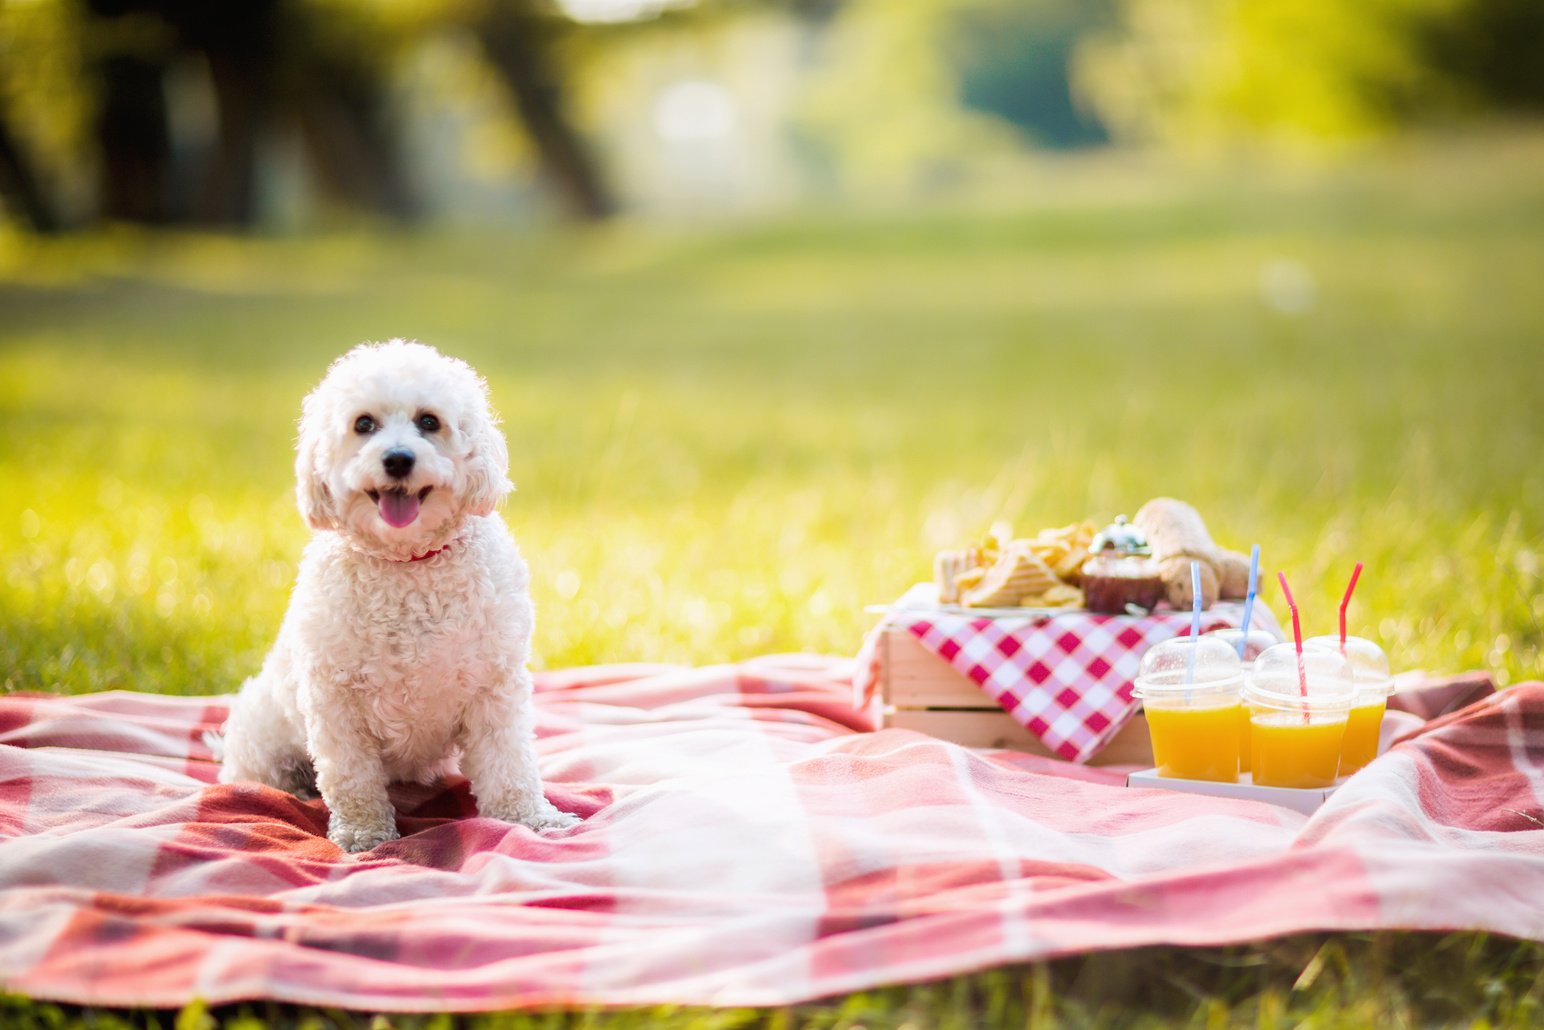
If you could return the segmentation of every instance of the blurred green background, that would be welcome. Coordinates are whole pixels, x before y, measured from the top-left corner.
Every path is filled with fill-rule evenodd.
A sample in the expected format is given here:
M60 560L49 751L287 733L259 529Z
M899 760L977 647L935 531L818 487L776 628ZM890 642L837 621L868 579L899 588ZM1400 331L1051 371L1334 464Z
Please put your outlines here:
M289 0L230 5L120 0L13 0L0 6L0 567L0 670L6 690L227 692L256 669L277 628L305 535L289 483L298 403L334 356L361 339L415 336L468 359L488 377L510 441L516 492L504 511L534 568L540 667L636 660L706 663L786 650L854 654L878 604L930 575L932 555L1007 519L1020 531L1131 512L1156 494L1189 499L1228 546L1262 545L1266 566L1289 572L1310 633L1327 631L1353 563L1367 562L1350 618L1404 669L1490 669L1502 683L1540 676L1544 584L1544 125L1544 7L1521 0L1382 0L1375 4L1174 0L564 0L560 2Z

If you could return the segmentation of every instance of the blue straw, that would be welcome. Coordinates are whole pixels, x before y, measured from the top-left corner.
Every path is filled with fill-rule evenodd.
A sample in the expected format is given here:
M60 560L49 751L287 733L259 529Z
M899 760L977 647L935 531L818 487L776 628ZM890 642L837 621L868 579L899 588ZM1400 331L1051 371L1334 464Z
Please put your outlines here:
M1244 661L1248 635L1251 623L1252 609L1257 593L1260 550L1260 545L1254 544L1251 549L1249 574L1247 592L1243 611L1242 632L1238 647L1240 660Z
M1203 602L1199 561L1191 560L1191 574L1193 589L1193 604L1191 629L1190 633L1192 646L1188 654L1186 683L1192 683L1194 679L1196 653L1199 643L1201 616Z

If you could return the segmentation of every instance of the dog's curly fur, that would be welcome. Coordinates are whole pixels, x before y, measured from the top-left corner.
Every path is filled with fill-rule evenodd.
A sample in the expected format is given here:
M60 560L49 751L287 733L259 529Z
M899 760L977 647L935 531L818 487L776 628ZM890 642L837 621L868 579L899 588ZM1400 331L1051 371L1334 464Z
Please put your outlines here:
M528 652L533 620L526 565L494 507L509 492L507 447L490 408L484 382L469 366L419 343L396 340L358 346L337 360L303 404L296 464L298 507L316 534L305 549L287 615L260 673L244 684L226 725L221 781L255 781L300 794L315 785L330 810L329 838L348 852L366 851L398 836L386 786L389 781L431 782L461 763L482 814L544 830L576 823L545 800L533 752Z

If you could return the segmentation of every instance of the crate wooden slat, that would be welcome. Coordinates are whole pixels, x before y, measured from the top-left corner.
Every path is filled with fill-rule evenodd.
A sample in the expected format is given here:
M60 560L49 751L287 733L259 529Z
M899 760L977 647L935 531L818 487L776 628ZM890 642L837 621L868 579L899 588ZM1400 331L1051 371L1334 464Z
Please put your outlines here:
M926 649L912 634L902 628L885 629L879 642L880 678L884 707L882 725L910 729L972 747L1006 748L1049 757L1052 752L944 659ZM1092 765L1152 765L1152 753L1145 719L1140 712L1131 718L1105 747L1088 762Z

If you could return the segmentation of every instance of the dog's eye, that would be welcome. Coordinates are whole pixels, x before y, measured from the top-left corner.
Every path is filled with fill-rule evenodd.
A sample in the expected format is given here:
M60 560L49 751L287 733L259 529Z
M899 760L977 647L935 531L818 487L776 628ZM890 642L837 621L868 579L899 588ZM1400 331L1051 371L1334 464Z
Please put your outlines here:
M432 433L438 431L441 425L440 420L434 415L430 413L423 413L417 417L417 424L421 431L425 433Z
M377 427L375 420L370 415L361 415L355 420L354 427L355 432L361 435L367 435L373 433Z

